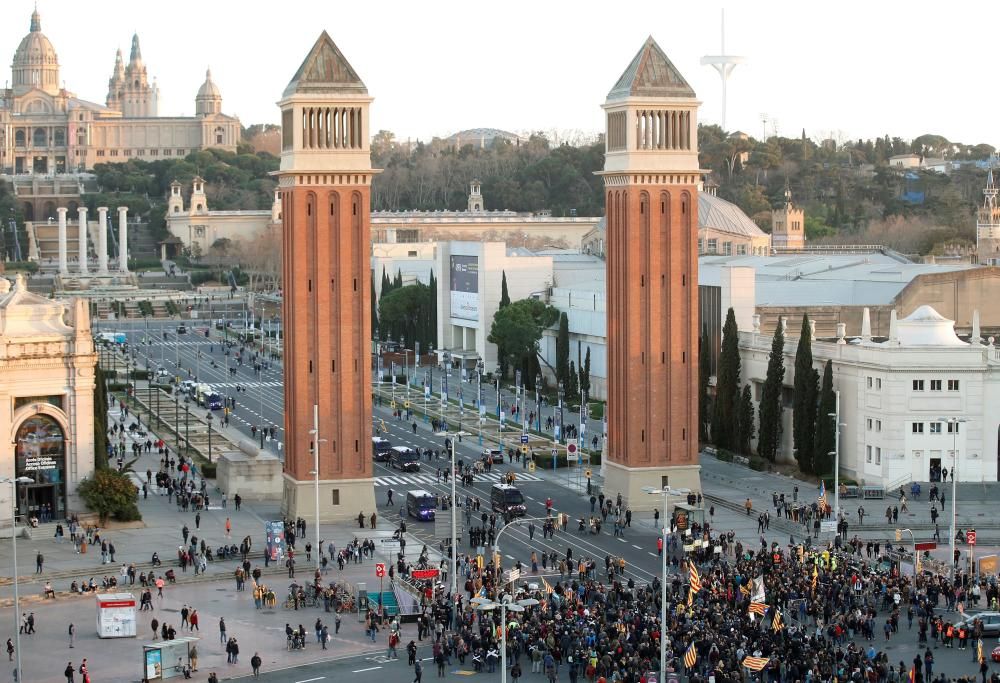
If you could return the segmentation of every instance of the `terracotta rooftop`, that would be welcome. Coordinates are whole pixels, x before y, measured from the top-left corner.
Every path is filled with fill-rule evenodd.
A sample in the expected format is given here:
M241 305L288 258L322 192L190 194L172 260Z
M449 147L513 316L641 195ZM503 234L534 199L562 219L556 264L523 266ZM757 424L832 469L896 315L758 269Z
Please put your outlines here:
M340 50L334 43L326 31L323 31L283 92L284 98L296 94L323 93L344 93L367 94L367 88Z
M636 55L607 96L608 100L630 97L669 97L692 98L696 97L694 91L651 36L650 36Z

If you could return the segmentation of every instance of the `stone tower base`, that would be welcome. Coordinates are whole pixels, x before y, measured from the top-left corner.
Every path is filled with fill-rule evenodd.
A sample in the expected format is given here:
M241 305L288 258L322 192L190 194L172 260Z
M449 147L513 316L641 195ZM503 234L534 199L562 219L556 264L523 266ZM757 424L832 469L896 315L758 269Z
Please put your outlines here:
M374 493L374 478L365 479L333 480L319 480L320 522L335 522L356 519L360 511L365 515L366 523L372 513L377 511ZM282 515L287 519L303 518L312 523L316 521L315 500L315 486L312 480L297 481L285 473L282 500Z
M633 511L660 509L663 504L661 497L651 495L642 490L647 487L658 489L669 486L675 489L687 488L694 492L702 491L700 480L700 464L663 467L645 467L641 468L629 467L608 460L605 469L605 477L602 491L605 496L614 500L620 492Z

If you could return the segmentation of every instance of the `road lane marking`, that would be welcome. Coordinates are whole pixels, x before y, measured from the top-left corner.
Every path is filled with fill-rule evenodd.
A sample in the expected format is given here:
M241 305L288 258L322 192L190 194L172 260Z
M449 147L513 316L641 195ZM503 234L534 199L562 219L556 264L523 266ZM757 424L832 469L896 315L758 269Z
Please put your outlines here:
M632 544L632 547L640 550L643 548L640 545Z
M352 673L357 673L380 669L383 667L379 666L376 666L374 667L370 667L357 670L353 670ZM312 680L319 680L317 679L309 679ZM306 683L304 682L296 682L299 683Z
M315 681L322 680L326 678L325 676L322 676L313 678L307 679L305 679L300 681L296 681L296 683L311 683Z

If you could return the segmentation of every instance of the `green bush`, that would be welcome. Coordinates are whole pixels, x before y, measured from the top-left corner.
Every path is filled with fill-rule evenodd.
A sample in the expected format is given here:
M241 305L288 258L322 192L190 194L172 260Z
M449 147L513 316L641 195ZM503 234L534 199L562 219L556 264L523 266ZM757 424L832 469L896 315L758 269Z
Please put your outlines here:
M726 462L733 462L734 454L726 449L718 448L716 454L718 460Z
M756 471L767 471L768 467L768 462L766 459L755 456L751 456L749 460L749 467Z
M169 314L174 315L178 315L180 312L178 307L176 303L171 300L166 300L166 307Z
M153 308L151 302L147 300L143 300L138 303L139 310L142 315L151 317L153 314Z
M37 262L29 261L9 261L4 264L7 272L16 272L14 271L22 272L35 273L39 271L39 266Z
M105 525L110 518L120 521L133 521L142 519L137 504L139 490L131 480L127 472L108 469L104 470L96 470L92 476L84 479L78 484L78 493L89 509L99 514L101 526Z
M213 271L200 271L196 272L190 272L189 277L190 283L194 286L200 285L211 281L218 280L218 274Z
M217 463L213 461L210 463L206 461L199 460L197 467L202 477L209 479L215 479L217 474Z
M134 272L142 270L162 270L163 266L159 259L151 259L147 258L145 259L129 259L129 269Z
M605 403L596 401L588 401L589 405L590 413L590 417L594 419L603 419L605 411Z

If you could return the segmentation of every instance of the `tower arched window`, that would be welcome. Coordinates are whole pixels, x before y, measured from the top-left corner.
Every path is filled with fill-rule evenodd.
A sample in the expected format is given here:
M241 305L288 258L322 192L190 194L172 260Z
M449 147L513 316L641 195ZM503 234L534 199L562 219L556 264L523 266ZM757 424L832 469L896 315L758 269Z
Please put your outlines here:
M33 145L36 147L43 147L47 146L47 136L46 132L44 128L36 128L33 133Z

